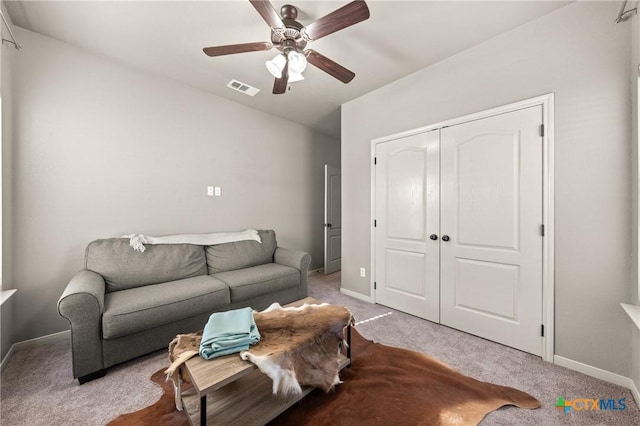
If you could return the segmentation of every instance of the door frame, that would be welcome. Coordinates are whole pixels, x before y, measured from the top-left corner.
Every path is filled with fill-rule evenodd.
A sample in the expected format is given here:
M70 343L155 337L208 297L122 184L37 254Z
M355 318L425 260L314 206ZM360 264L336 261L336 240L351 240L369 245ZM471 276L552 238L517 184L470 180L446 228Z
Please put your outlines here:
M542 339L542 360L553 363L555 326L554 315L555 300L554 261L554 242L555 238L554 203L554 93L549 93L540 96L457 117L425 126L371 140L370 153L370 180L371 184L370 227L370 301L376 304L375 281L375 231L374 227L376 202L375 195L376 176L375 169L375 156L377 144L400 138L435 130L535 106L542 106L542 122L544 127L543 144L543 196L542 217L544 228L542 263L542 320L544 328L544 335Z

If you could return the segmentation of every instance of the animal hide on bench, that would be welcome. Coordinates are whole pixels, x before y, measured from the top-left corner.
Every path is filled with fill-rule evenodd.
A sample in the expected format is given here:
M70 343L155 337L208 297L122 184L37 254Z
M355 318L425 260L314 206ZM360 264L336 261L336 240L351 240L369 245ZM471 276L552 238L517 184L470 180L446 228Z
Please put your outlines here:
M273 393L283 395L302 394L301 384L322 389L327 392L340 382L339 375L339 360L338 355L341 343L344 339L344 328L352 322L351 313L344 307L324 303L319 305L305 304L300 307L289 307L283 308L276 303L261 313L254 313L254 318L261 335L261 342L240 354L242 358L251 362L273 380Z
M181 365L194 356L199 355L199 349L203 333L203 329L195 333L183 334L178 334L169 344L169 358L171 363L165 372L167 379L171 378L175 386L178 386L179 376L178 378L179 373L183 382L190 383L189 376L179 369Z
M254 318L261 337L260 342L240 354L243 359L251 362L273 380L273 394L286 396L303 392L300 386L310 386L322 389L327 392L340 382L339 375L339 352L344 339L344 328L352 323L352 315L346 307L323 304L305 304L299 307L282 307L278 304L273 304L263 312L254 312ZM179 335L169 344L171 366L166 371L167 376L177 382L177 374L180 365L193 356L197 355L202 333L195 333Z

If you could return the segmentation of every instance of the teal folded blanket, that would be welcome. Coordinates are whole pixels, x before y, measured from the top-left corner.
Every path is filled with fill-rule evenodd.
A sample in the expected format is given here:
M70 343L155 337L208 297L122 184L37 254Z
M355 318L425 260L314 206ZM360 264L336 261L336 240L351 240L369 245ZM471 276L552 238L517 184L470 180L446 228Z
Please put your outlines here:
M248 350L250 345L257 344L261 338L253 317L253 313L251 307L223 312L213 313L204 328L201 342L199 352L202 357L208 360L213 358L238 352Z

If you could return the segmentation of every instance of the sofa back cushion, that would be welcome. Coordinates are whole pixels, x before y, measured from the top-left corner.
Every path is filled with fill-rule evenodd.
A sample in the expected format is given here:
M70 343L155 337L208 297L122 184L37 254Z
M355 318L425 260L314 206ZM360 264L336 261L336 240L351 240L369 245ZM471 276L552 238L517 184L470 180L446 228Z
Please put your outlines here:
M255 266L273 262L273 258L277 243L274 230L259 230L258 233L261 239L261 243L254 241L243 241L207 246L205 250L206 254L208 273L212 274Z
M107 293L115 291L187 278L207 274L206 260L203 246L184 244L163 244L155 245L147 244L144 252L135 251L129 244L129 240L121 238L95 240L88 245L85 255L85 267L101 275L105 280Z

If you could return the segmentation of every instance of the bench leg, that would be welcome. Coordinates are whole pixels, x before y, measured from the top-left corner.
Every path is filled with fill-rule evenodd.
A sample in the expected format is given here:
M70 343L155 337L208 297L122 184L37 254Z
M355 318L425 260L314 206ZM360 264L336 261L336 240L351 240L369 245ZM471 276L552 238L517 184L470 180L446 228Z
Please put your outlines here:
M351 355L351 325L348 325L347 328L347 358L349 359L349 363L347 367L351 367L352 362Z
M206 426L207 421L206 418L207 418L206 411L206 395L202 395L200 399L200 422L201 426Z
M178 372L178 376L177 385L173 382L174 388L175 401L176 409L179 411L183 411L183 408L181 394L181 389L182 377L180 373L181 372Z

